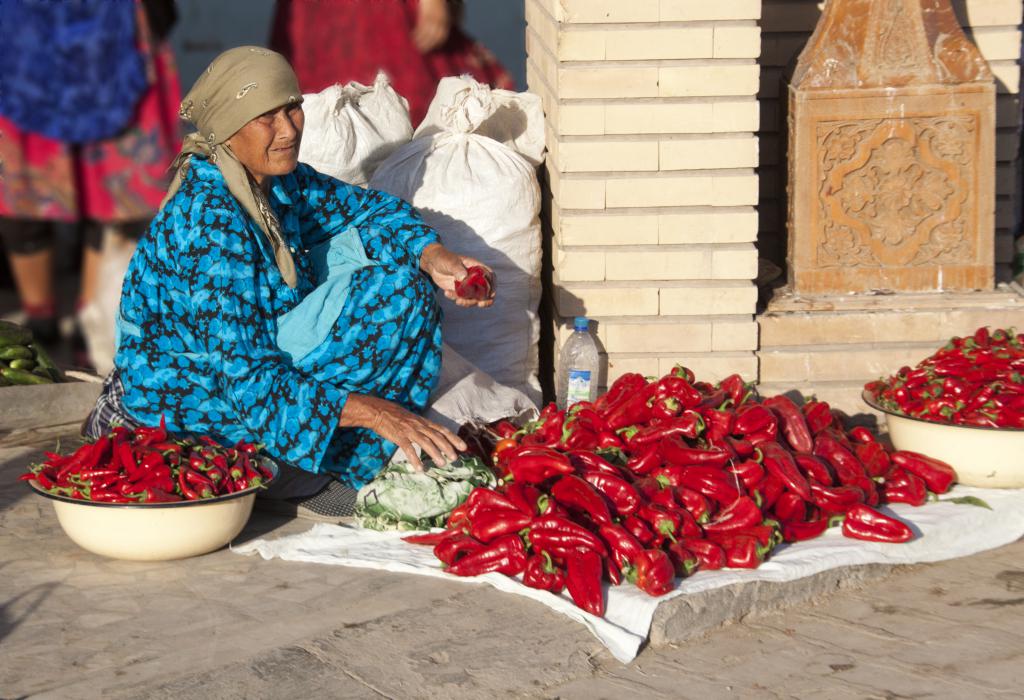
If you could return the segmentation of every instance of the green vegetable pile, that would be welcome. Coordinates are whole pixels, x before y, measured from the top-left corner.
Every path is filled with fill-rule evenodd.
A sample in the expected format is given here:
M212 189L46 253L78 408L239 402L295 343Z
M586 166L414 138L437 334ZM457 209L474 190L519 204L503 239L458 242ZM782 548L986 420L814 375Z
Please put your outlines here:
M0 321L0 386L48 384L67 381L61 370L57 367L41 345L35 342L31 333L28 329L10 322Z

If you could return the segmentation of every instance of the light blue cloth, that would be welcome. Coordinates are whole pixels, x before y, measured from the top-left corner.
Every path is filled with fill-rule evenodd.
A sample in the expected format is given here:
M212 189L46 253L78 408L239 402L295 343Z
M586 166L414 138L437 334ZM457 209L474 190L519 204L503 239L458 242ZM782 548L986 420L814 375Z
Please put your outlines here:
M361 268L377 264L367 257L356 228L351 228L310 250L308 254L312 263L317 287L296 306L278 318L277 345L285 352L291 356L293 363L298 363L329 338L347 300L350 282L353 274Z

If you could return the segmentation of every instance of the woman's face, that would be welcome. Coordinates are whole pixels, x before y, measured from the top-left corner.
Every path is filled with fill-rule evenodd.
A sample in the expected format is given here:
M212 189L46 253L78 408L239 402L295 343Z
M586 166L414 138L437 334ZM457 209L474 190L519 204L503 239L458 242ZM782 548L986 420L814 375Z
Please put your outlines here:
M249 121L227 140L227 144L238 159L252 175L258 184L263 185L268 177L289 174L297 166L299 149L304 123L304 114L300 104L289 104L263 114Z

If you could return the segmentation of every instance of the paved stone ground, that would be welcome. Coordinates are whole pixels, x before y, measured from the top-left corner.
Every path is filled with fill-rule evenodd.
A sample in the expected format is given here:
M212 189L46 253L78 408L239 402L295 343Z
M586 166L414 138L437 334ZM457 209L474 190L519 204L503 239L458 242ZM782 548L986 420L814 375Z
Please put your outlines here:
M760 697L895 698L1020 697L1024 654L1024 541L963 560L901 569L888 578L834 593L816 605L803 604L782 612L756 614L683 644L646 648L631 665L618 664L584 628L529 601L490 589L418 577L238 556L226 550L171 564L107 561L79 549L62 534L49 504L14 481L34 452L27 448L0 449L0 697L74 698L427 698L535 697L592 700L623 697L680 698ZM257 514L240 539L302 531L310 524Z

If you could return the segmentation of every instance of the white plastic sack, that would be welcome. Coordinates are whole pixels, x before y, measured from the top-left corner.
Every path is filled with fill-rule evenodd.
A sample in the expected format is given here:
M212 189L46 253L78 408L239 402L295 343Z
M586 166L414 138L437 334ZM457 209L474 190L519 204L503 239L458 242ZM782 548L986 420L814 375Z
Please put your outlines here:
M364 187L379 164L397 148L411 139L412 133L407 101L395 92L384 73L380 71L371 87L353 81L344 86L336 84L318 93L304 95L305 127L300 145L299 160L319 171L349 183Z
M115 227L107 227L104 231L99 270L97 276L97 287L90 302L78 312L78 319L84 337L89 358L98 374L103 377L113 368L115 351L115 320L119 308L123 281L131 258L136 248L136 242L119 234Z
M541 253L540 194L534 166L543 155L535 132L544 125L539 103L534 96L494 91L468 78L444 79L429 112L440 124L435 129L432 121L421 126L423 135L395 151L378 169L369 185L407 200L419 210L427 223L438 231L445 246L460 254L476 258L496 271L497 299L490 309L462 308L443 298L445 343L501 384L520 390L536 402L542 397L537 376ZM510 147L478 132L486 123L489 133L500 135ZM529 159L512 149L522 142L529 145Z

